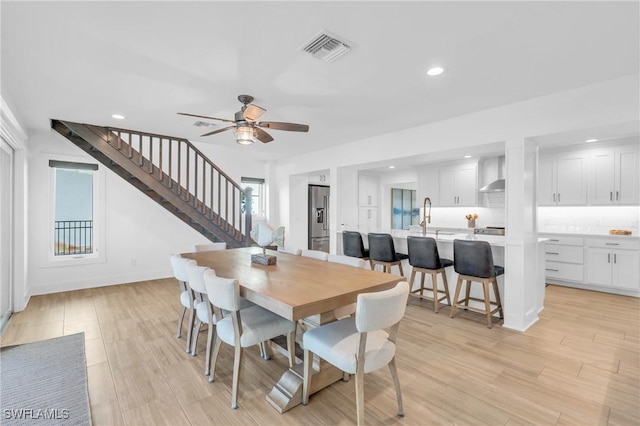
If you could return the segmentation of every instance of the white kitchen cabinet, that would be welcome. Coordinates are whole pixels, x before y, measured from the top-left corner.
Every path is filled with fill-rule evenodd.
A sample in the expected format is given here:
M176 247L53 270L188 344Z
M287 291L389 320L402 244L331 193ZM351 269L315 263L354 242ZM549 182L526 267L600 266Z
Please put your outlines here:
M587 202L587 157L585 153L581 152L574 152L543 156L539 159L538 182L538 205L543 206L566 205L585 205Z
M592 172L590 173L589 200L590 204L606 205L640 204L640 167L638 145L623 146L611 149L599 150L593 153L592 160Z
M379 183L378 178L374 176L364 175L360 175L358 179L358 192L359 206L378 206L378 195Z
M549 279L553 280L555 279L580 282L584 280L584 272L583 259L584 255L583 242L583 238L575 237L555 237L548 240L545 244L545 276Z
M636 241L622 241L619 239L587 239L586 243L587 247L587 282L594 285L607 286L636 290L640 289L640 242Z
M358 222L359 228L358 227L359 232L367 233L372 232L377 232L379 228L377 222L377 208L373 207L374 208L364 207L359 207L359 218Z
M448 167L440 168L438 172L438 206L477 206L477 164L464 164Z

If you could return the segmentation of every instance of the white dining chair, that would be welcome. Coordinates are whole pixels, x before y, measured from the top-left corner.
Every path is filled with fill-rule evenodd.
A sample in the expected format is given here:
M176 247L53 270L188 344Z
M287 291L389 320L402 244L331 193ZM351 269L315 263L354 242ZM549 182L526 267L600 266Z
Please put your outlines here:
M209 243L199 244L193 245L193 252L211 251L224 250L228 247L226 242L211 242L213 243Z
M196 357L197 351L197 344L200 328L202 324L207 324L208 327L205 362L205 375L209 375L212 341L215 335L214 334L215 325L221 316L221 312L215 312L207 296L207 292L204 281L204 274L206 273L215 275L215 271L207 267L194 265L188 265L186 269L189 280L189 283L194 294L194 301L195 323L193 324L192 335L191 355Z
M216 327L216 337L212 358L212 366L210 370L209 382L213 382L215 378L215 368L222 341L235 348L231 405L234 410L238 407L238 395L239 377L243 355L243 348L258 345L263 342L282 335L287 337L289 367L293 367L295 360L295 323L284 318L257 305L242 309L239 284L237 280L218 277L208 271L204 275L205 284L210 302L218 308L229 313L223 318L218 320Z
M305 249L301 250L301 257L307 257L325 261L329 260L328 259L328 253L316 250L310 250Z
M300 256L302 250L300 249L294 249L283 247L278 246L278 252L286 253L291 254L296 256Z
M342 264L359 268L363 268L366 262L364 259L341 255L336 255L328 254L328 260L329 262Z
M394 288L379 292L358 294L355 316L329 323L306 331L303 336L304 358L303 404L308 404L312 378L313 353L348 374L355 374L355 384L358 425L364 425L364 374L377 370L388 364L392 376L398 403L398 416L404 417L400 384L395 363L396 341L399 324L404 315L410 287L406 281L401 281ZM389 334L383 329L390 328Z
M197 265L195 260L183 258L179 255L171 255L170 260L174 276L178 282L180 289L180 300L182 307L181 313L178 321L176 338L182 338L182 327L185 314L188 309L190 318L193 311L193 294L188 283L188 278L186 270L186 265ZM188 323L186 347L186 352L190 351L191 338L190 325Z
M364 268L365 264L365 259L341 255L331 255L331 253L328 257L328 262L343 264L348 266L352 266L358 268ZM352 303L333 310L335 318L340 319L348 317L354 314L356 309L356 303Z

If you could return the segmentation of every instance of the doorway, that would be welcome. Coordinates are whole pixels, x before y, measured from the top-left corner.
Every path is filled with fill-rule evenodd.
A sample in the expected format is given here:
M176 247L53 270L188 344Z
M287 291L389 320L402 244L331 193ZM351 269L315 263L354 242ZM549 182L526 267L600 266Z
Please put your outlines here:
M13 241L13 219L12 215L13 207L13 149L2 139L0 139L0 333L3 331L13 311L13 273L12 269L13 261L12 251Z

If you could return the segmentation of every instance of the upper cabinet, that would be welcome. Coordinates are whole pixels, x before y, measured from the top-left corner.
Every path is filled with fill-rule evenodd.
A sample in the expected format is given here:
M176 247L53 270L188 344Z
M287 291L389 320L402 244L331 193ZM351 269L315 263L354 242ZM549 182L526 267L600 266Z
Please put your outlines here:
M358 178L358 197L359 201L358 205L367 207L372 206L378 206L378 193L379 181L376 176L360 175Z
M589 191L589 200L591 204L606 205L640 204L640 166L638 144L634 144L594 152L592 158L592 170Z
M438 168L438 206L453 206L457 207L477 205L477 164L464 164Z
M568 205L585 205L587 201L587 166L588 156L582 152L575 152L541 156L539 160L538 203L541 206Z

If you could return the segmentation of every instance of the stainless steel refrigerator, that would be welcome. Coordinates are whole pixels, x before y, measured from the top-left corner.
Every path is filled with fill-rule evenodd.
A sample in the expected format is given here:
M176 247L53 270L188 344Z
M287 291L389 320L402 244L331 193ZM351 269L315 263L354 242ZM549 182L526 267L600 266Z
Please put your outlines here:
M326 186L313 185L309 185L308 194L308 206L309 210L308 227L308 236L309 234L308 245L308 249L323 251L329 253L330 227L329 223L330 193L330 188Z

